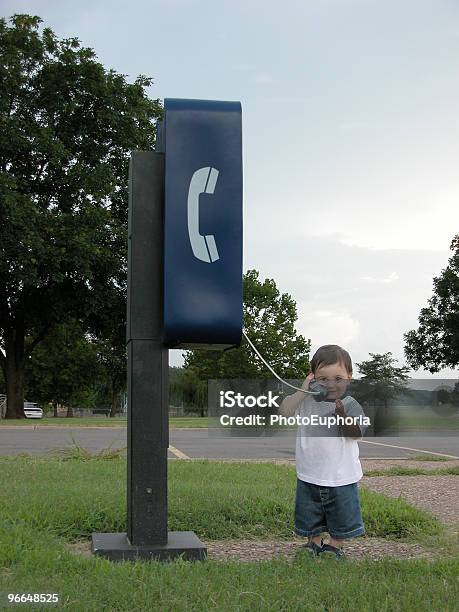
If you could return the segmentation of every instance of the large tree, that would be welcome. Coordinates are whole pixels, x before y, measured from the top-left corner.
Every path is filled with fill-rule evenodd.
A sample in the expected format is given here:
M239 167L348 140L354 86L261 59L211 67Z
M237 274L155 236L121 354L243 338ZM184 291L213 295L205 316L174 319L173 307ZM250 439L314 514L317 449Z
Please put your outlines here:
M296 332L295 325L297 318L296 303L288 293L281 294L273 279L259 280L259 273L255 270L249 270L243 277L244 297L244 326L248 336L266 360L280 376L290 378L304 378L308 371L310 342ZM223 378L273 378L272 374L254 353L244 338L239 348L221 352L201 350L190 351L185 358L185 369L191 369L200 381Z
M415 369L422 367L433 373L444 367L456 368L459 364L459 235L456 235L452 241L450 248L453 252L448 264L438 277L433 278L433 295L428 301L428 306L422 309L418 318L419 326L417 330L412 330L404 335L405 343L405 355L409 364Z
M90 339L81 321L66 318L65 322L55 325L45 338L38 345L27 361L25 369L25 391L27 399L39 402L44 405L50 402L54 407L55 415L57 415L57 406L62 405L67 407L67 416L73 416L73 408L91 405L96 392L97 384L103 380L103 369L99 359L97 347Z
M371 359L355 364L362 377L354 381L350 390L351 394L360 402L374 409L373 424L375 434L396 424L393 418L395 416L389 410L390 401L402 394L409 392L407 385L409 367L396 365L397 360L393 358L391 351L383 354L370 353Z
M0 19L0 362L6 383L8 399L8 417L23 417L24 362L56 323L70 316L94 321L112 292L118 294L126 284L127 194L129 152L133 149L152 149L155 137L155 121L161 114L160 101L148 99L145 89L152 83L150 78L141 75L129 84L124 76L101 66L91 49L82 47L77 38L59 40L49 28L42 29L40 17L15 14L10 20Z
M204 417L207 409L207 381L199 379L196 372L191 368L187 368L169 367L169 401L170 405L185 408L187 412L195 412Z
M94 341L95 347L97 352L99 367L102 379L105 383L106 393L109 399L110 405L110 417L115 417L118 409L120 394L126 391L127 383L127 361L125 315L126 305L124 299L119 306L122 308L111 310L114 316L110 319L106 319L106 325L98 328L98 333Z
M87 332L87 326L77 320L68 318L62 323L54 326L50 333L40 342L26 362L25 375L25 394L27 399L36 401L45 405L51 403L54 407L54 412L57 416L57 407L62 404L68 408L68 416L73 415L73 408L97 408L110 405L110 416L115 416L118 410L120 396L126 389L126 366L125 327L118 324L118 339L114 333L109 337L95 337Z

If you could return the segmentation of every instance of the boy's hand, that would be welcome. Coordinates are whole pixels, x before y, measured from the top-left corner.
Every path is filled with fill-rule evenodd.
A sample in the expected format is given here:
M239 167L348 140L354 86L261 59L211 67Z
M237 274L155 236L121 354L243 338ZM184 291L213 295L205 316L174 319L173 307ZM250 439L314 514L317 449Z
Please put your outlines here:
M341 432L344 436L348 437L357 438L361 438L362 434L358 425L348 425L344 424L340 426ZM347 416L345 411L344 406L341 400L337 399L335 402L335 414L339 416L345 417Z
M311 372L306 378L303 383L301 388L305 390L309 390L309 384L314 378L314 374Z
M279 414L286 416L290 416L294 415L298 408L305 398L305 395L302 391L298 390L296 392L285 397L284 398L279 409ZM315 377L311 372L306 378L303 383L300 389L308 391L309 383Z
M335 402L335 414L341 416L345 417L346 415L342 401L340 399L336 399Z

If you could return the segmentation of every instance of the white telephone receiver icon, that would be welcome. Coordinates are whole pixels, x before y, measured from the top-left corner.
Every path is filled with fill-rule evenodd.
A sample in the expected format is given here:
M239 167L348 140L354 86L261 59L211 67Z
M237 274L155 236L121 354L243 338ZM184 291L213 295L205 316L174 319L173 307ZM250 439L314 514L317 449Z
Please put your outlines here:
M204 167L195 171L191 179L189 187L187 205L189 238L194 256L200 260L209 263L217 261L219 257L214 235L202 235L199 231L199 197L201 193L213 194L218 177L219 171L212 167Z

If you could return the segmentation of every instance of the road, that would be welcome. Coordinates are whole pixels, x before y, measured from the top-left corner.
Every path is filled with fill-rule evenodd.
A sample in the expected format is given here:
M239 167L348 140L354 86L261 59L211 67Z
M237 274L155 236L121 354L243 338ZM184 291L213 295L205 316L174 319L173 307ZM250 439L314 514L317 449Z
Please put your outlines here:
M170 429L170 440L169 457L195 458L294 459L295 449L295 438L292 434L269 437L223 438L212 437L207 430L186 430ZM36 428L25 426L16 427L4 426L0 428L0 455L16 455L22 453L37 455L43 455L51 451L73 446L74 441L89 451L93 453L110 446L114 449L126 447L126 428L81 428L47 427L41 426ZM432 453L443 454L459 458L459 438L456 432L441 436L430 437L419 433L403 437L373 438L359 442L361 458L403 458L422 454L422 451Z

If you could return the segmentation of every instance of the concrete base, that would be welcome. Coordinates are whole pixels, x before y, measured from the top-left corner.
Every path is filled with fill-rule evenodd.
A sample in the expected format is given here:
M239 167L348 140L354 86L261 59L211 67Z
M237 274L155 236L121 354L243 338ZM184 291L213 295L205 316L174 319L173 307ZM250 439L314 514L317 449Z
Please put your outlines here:
M138 546L129 544L126 533L93 533L91 549L93 554L104 557L110 560L115 561L137 560L141 559L166 561L171 560L181 555L187 560L205 560L207 557L207 549L194 532L189 531L179 532L168 532L168 544L160 545Z

